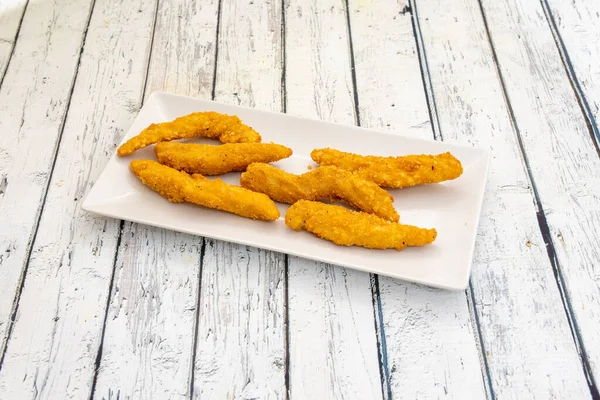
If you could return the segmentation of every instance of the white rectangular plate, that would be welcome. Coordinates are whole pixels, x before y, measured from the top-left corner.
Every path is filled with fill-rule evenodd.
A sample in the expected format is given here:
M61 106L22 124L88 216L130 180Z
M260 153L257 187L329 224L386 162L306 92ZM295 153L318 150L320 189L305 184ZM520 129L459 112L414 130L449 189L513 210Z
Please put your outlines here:
M340 125L208 101L155 92L148 99L122 142L136 135L150 124L171 120L192 112L210 110L238 116L261 134L264 142L274 142L293 148L294 156L273 164L290 172L298 174L308 171L308 166L315 166L309 154L314 148L332 147L340 150L367 155L394 156L408 154L435 154L450 151L463 163L464 174L454 181L400 190L391 190L402 223L437 229L438 235L434 244L419 248L409 248L399 252L395 250L372 250L356 247L342 247L318 238L307 232L296 232L286 227L284 219L288 205L278 204L281 214L280 219L274 222L255 221L230 214L189 204L172 204L142 184L129 170L129 163L134 159L155 159L152 145L124 158L113 155L105 169L86 197L82 207L86 211L106 216L241 244L248 245L436 287L461 290L467 287L490 157L487 150L461 146L441 142L415 139L356 127ZM239 173L220 177L226 182L239 185Z

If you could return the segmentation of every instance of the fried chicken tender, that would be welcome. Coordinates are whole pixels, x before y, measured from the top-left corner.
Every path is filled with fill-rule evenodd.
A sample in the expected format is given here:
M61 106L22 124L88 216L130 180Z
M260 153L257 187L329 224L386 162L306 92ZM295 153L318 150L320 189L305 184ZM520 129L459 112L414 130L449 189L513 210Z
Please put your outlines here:
M403 188L423 184L437 183L458 178L464 172L461 162L448 152L436 155L413 155L393 157L365 156L326 148L324 149L316 149L311 152L312 160L321 165L334 165L345 170L350 171L365 179L372 181L382 187L395 188Z
M159 162L164 165L192 174L197 173L205 175L217 175L236 171L244 171L248 165L254 162L260 162L265 163L277 161L292 155L292 149L281 145L270 143L239 143L218 145L188 144L174 142L157 143L154 149Z
M126 156L140 149L156 143L180 139L199 137L203 137L217 139L224 143L257 143L261 142L261 137L255 130L248 126L243 124L237 116L232 116L210 111L205 112L196 112L177 118L173 121L153 124L144 129L140 134L130 139L125 143L119 147L117 152L119 156Z
M395 249L399 251L407 247L423 246L431 243L436 239L437 233L435 229L427 229L391 222L371 214L352 211L340 206L330 205L312 201L300 200L291 206L285 215L286 225L297 231L303 229L321 238L342 246L358 246L373 249Z
M200 205L205 207L224 211L253 219L270 221L278 219L280 214L274 202L264 194L256 193L238 186L230 185L220 180L210 180L198 174L195 180L187 174L176 170L152 160L135 160L130 163L130 167L134 174L147 186L172 202L188 202Z
M364 212L371 213L388 220L398 222L399 216L393 205L394 198L386 191L374 183L351 173L333 166L324 166L298 176L288 173L271 165L257 163L250 165L240 178L240 184L245 188L268 195L273 200L291 205L299 200L319 200L325 198L332 200L343 199L349 204Z

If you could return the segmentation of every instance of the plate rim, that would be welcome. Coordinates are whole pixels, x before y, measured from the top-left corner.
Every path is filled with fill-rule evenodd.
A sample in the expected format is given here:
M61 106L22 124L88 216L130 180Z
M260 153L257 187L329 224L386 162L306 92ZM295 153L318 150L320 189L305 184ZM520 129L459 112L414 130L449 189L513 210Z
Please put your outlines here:
M341 261L334 262L310 255L301 251L288 250L284 251L272 247L267 244L261 245L238 239L233 240L217 235L208 233L200 234L184 228L175 228L159 222L153 222L151 218L147 220L121 215L115 212L101 211L102 206L90 204L90 195L97 183L117 156L115 151L107 161L102 170L88 190L81 205L81 209L89 213L106 217L123 220L200 237L207 238L259 248L266 250L352 269L372 274L386 276L408 283L423 285L427 287L452 291L463 291L468 287L473 266L475 248L479 231L483 206L486 197L492 153L491 149L479 146L470 146L465 144L448 142L426 138L406 136L400 133L393 133L355 125L349 125L300 116L291 114L220 102L214 100L171 93L164 91L153 91L147 98L121 140L118 147L132 136L132 128L141 117L142 111L154 105L160 106L161 98L168 100L175 98L193 102L210 103L230 108L244 109L249 112L261 114L268 117L273 116L288 118L294 120L315 122L324 125L341 127L364 134L375 133L394 139L402 138L427 145L431 144L480 152L485 165L481 183L482 189L477 195L476 201L477 207L475 218L475 231L469 246L467 267L463 270L464 274L456 279L456 283L444 284L435 283L424 279L400 277L393 274L383 274L359 265L350 265Z

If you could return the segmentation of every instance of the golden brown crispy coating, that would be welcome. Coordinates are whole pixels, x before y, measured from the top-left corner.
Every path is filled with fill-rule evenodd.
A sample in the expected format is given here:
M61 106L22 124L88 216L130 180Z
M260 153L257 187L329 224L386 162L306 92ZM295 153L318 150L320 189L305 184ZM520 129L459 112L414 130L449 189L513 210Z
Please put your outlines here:
M135 160L130 163L130 167L134 174L146 185L172 202L188 202L215 209L221 210L252 219L265 220L275 220L279 218L280 214L274 202L264 194L256 193L238 186L230 185L220 180L210 180L199 175L194 179L187 174L163 165L151 160Z
M325 149L316 149L311 152L312 160L321 165L334 165L345 170L352 172L383 187L396 188L401 188L424 184L436 183L457 178L463 173L462 163L448 152L436 155L413 155L393 157L365 156L327 148Z
M264 163L273 162L292 156L292 149L281 145L270 143L240 143L217 145L193 144L187 144L175 142L164 142L155 145L155 153L160 163L191 174L196 173L207 175L217 175L237 171L244 171L248 165L254 162L260 162Z
M208 112L197 112L180 117L172 121L155 124L152 124L146 128L138 135L130 139L125 143L119 147L117 152L119 156L125 156L152 144L179 139L202 137L217 139L224 143L259 143L261 139L260 135L252 128L243 124L237 116L232 116L210 111Z
M349 204L365 212L371 213L392 221L399 221L399 216L393 205L394 198L386 191L374 183L351 173L333 166L324 166L300 175L291 174L270 165L257 163L250 165L240 178L240 184L245 188L268 195L273 200L288 204L292 204L300 200L319 200L325 198L332 200L343 199Z
M286 213L286 225L297 231L303 229L321 238L343 246L359 246L372 249L395 249L400 251L407 247L423 246L431 243L436 239L437 233L435 229L426 229L388 221L371 214L352 211L340 206L324 204L323 203L301 200L292 205Z

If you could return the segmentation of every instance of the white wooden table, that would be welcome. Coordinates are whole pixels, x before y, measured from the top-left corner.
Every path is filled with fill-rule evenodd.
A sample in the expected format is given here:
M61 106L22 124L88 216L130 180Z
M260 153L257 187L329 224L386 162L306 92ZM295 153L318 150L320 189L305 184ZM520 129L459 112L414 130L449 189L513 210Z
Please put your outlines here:
M600 41L600 0L0 0L0 399L434 399L598 399L600 379ZM489 148L493 156L470 285L466 292L443 291L246 247L89 215L79 207L148 94L155 89L338 122Z

